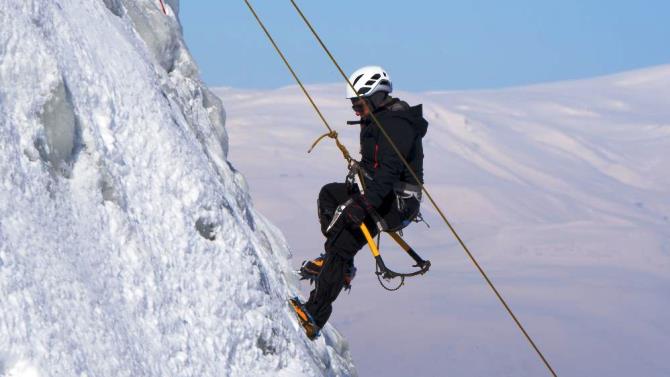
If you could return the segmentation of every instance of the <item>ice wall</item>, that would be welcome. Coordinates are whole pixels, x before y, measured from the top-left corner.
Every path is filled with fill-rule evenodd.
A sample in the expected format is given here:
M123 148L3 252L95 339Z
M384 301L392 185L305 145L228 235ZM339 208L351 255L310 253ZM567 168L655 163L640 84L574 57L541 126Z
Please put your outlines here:
M199 81L197 68L182 39L177 0L166 1L167 15L163 13L158 0L0 0L0 376L168 376L355 375L346 342L329 326L320 339L312 343L303 336L285 302L296 291L290 270L288 245L277 229L253 209L244 178L227 161L228 138L224 126L225 114L221 102Z

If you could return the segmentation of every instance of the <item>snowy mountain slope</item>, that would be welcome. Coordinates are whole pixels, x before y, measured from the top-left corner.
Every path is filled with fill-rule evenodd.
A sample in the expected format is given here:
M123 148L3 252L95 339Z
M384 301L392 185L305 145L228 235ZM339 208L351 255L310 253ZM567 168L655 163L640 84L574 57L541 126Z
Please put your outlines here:
M0 376L166 376L355 375L345 342L333 328L327 327L322 338L312 344L303 336L286 304L286 297L297 292L287 259L290 255L283 235L252 207L245 179L226 160L228 141L224 125L225 115L220 101L198 80L197 69L184 44L177 16L178 0L166 1L168 15L164 15L157 0L60 1L2 0L0 12Z
M670 195L670 92L670 65L592 79L489 91L461 92L397 93L411 103L422 103L430 126L425 140L425 174L429 189L560 375L663 376L670 374L670 366L665 357L670 345L670 329L662 318L670 308ZM410 281L395 295L378 288L368 250L362 250L357 259L358 274L351 294L339 297L332 320L349 340L361 375L460 375L465 376L496 375L537 376L547 372L434 212L424 201L424 213L432 229L416 224L405 233L422 255L434 263L429 275ZM332 142L325 141L310 155L304 153L314 139L325 130L295 86L273 90L216 89L227 107L231 159L247 176L255 204L284 231L296 255L294 264L321 251L323 241L316 221L315 198L322 184L344 179L344 162ZM343 84L311 86L314 97L351 151L356 153L358 129L343 124L354 117L343 95ZM409 260L386 242L385 258L397 269L409 268Z

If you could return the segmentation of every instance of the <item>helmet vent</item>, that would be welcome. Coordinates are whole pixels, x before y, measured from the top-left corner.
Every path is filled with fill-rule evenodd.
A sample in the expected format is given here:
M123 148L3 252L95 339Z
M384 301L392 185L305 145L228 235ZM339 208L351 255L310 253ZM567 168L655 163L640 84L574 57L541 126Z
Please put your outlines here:
M358 94L363 95L367 93L367 92L371 90L371 87L362 87L358 92Z
M353 81L352 85L354 85L355 86L358 81L365 75L362 74L360 75Z
M386 85L390 86L390 84L388 80L385 79L380 81L380 85Z
M375 80L369 80L364 84L367 85L372 85L377 81Z
M378 73L374 75L370 78L373 80L376 80L380 78L382 76Z

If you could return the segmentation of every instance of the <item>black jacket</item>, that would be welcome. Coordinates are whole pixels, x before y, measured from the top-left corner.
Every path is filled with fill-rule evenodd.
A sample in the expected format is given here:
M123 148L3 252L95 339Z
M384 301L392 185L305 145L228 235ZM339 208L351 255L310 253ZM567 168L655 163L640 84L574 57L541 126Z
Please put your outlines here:
M365 178L365 195L370 203L375 207L379 207L392 192L395 182L405 182L416 185L416 182L377 125L372 119L364 120L361 126L360 142L361 146L361 166L373 179ZM421 105L411 107L405 102L394 98L385 106L374 113L386 132L417 175L423 184L423 155L422 138L426 134L428 123L423 117Z

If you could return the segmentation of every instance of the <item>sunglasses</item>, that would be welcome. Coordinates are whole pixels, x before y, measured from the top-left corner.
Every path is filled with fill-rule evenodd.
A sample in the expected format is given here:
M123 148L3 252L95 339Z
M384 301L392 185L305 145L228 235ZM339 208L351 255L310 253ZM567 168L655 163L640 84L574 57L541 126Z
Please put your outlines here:
M365 108L365 103L362 101L355 101L357 102L352 101L352 108L355 112L359 113L363 113L363 112Z

